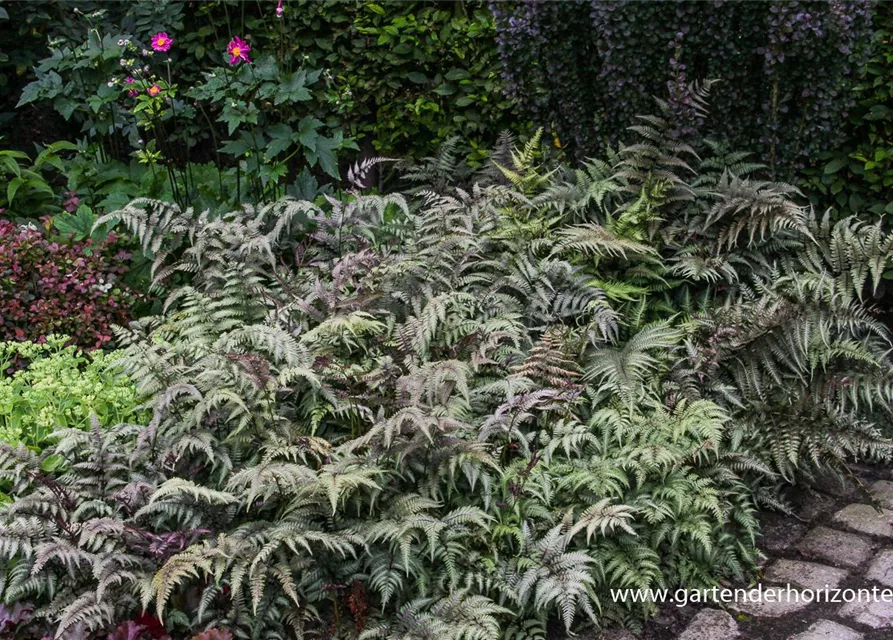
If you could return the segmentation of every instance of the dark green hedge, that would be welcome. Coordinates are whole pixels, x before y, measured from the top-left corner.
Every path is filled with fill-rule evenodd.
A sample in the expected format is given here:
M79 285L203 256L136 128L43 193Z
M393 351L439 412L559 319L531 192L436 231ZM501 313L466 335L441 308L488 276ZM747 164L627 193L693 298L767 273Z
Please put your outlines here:
M845 143L833 151L822 156L822 163L810 173L808 187L815 205L822 207L832 206L842 215L893 215L893 3L881 2L875 5L873 51L870 59L862 71L856 91L857 105L850 115Z

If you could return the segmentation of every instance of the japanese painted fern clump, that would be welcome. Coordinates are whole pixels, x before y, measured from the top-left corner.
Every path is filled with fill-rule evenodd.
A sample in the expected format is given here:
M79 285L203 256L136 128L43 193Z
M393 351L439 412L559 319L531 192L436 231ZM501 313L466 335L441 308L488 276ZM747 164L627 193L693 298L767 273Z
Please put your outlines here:
M669 124L657 117L643 119L637 144L575 170L536 167L536 143L514 153L501 172L467 187L379 197L352 192L323 206L293 199L216 218L156 202L137 202L118 213L155 257L155 281L170 292L164 313L121 330L122 367L155 405L150 424L62 433L58 444L40 455L62 455L64 471L51 476L41 470L41 457L25 449L2 451L2 474L15 500L0 515L4 602L28 604L56 638L105 638L117 626L139 620L176 638L228 630L235 638L544 639L548 629L639 621L651 604L613 602L610 588L694 587L747 578L754 566L757 504L777 503L778 485L857 459L887 458L891 445L875 424L893 400L889 339L867 304L893 247L879 228L847 219L834 225L794 205L793 188L760 180L748 158L717 147L703 160L671 139Z

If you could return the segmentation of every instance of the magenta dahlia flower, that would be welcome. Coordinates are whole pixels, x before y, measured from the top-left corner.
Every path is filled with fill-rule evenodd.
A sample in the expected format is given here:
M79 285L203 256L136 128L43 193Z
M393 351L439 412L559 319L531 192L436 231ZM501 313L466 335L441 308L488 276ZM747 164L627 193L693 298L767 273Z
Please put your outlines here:
M161 91L161 87L157 84L153 84L147 91L148 95L154 97L159 95Z
M173 43L173 39L165 32L159 32L152 37L151 42L151 46L155 51L166 52L170 49Z
M229 43L227 49L227 53L230 57L229 64L234 65L242 61L247 63L251 61L248 54L251 50L250 45L239 37L235 35Z

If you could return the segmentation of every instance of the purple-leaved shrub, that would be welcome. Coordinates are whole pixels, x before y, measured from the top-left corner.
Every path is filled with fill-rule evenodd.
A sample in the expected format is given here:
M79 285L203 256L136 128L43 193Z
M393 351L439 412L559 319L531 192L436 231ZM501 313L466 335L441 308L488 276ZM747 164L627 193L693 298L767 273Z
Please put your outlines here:
M73 343L85 348L100 348L112 339L112 324L124 324L130 319L131 307L139 295L123 284L122 278L128 269L129 253L119 248L115 236L111 234L104 242L70 242L49 238L41 230L31 226L22 226L0 218L0 340L24 341L29 340L39 342L49 334L70 335Z
M821 152L831 149L842 139L847 113L855 104L852 90L871 42L872 6L868 0L741 2L642 2L598 0L559 3L536 1L512 3L492 2L507 91L537 123L550 127L563 145L583 157L630 139L627 128L638 123L635 115L653 110L652 95L669 95L670 112L676 116L675 136L689 139L703 124L688 86L694 81L720 80L712 90L711 111L723 116L707 120L705 133L727 141L735 148L757 151L777 176L786 178Z

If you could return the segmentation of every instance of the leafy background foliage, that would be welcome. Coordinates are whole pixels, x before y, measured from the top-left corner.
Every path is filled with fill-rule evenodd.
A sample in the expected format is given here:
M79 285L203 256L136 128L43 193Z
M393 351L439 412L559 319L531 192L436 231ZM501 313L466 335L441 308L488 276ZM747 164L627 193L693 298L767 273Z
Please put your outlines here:
M460 132L464 149L474 163L480 163L501 129L513 124L511 101L502 95L493 18L482 3L288 2L277 19L275 2L244 3L228 0L208 3L156 2L110 3L85 1L60 5L29 3L11 5L11 23L28 25L45 38L45 54L38 45L27 59L40 58L33 83L23 60L19 60L9 96L21 91L17 111L7 114L14 146L53 141L47 136L87 136L66 171L68 186L98 213L112 211L138 195L214 208L232 206L242 200L271 201L286 194L313 197L318 182L331 182L352 156L377 154L423 157ZM225 52L228 40L236 34L249 38L255 63L227 71ZM144 95L141 76L118 63L132 58L163 90L157 99ZM142 55L157 31L171 32L175 46L164 55ZM140 96L126 97L124 75L137 76ZM18 120L34 115L40 131L15 126ZM47 121L43 106L56 111L56 120Z
M93 183L125 178L137 183L142 194L164 175L169 192L161 194L183 204L214 206L231 198L274 199L284 192L281 182L311 170L334 177L338 176L335 152L352 144L337 127L327 127L312 115L310 86L318 80L320 71L302 68L300 62L280 47L261 50L255 42L254 62L229 69L225 56L226 40L202 63L182 58L176 47L166 52L152 50L151 35L162 30L184 29L184 3L88 3L63 6L61 23L71 29L49 34L49 55L35 68L36 80L24 87L17 107L35 103L50 104L57 113L87 134L78 169L69 176L86 180L86 184L69 184L72 191L88 191L92 208L98 205ZM105 200L98 204L123 206L126 202ZM131 175L139 165L146 165L140 177ZM213 157L216 165L196 164ZM129 169L122 161L132 155ZM93 176L84 164L96 169ZM144 184L151 172L152 183Z
M376 152L390 156L420 158L429 154L448 139L460 133L471 163L479 163L502 129L518 128L511 101L503 95L498 54L494 47L495 23L483 2L449 3L363 3L316 3L286 4L286 28L299 30L295 50L306 56L312 66L330 68L333 78L326 100L336 105L339 119L360 141L369 140Z
M5 183L5 189L0 190L0 208L8 218L31 217L37 212L45 214L61 213L62 209L58 204L56 191L51 184L52 178L47 176L51 170L63 170L63 156L65 151L71 151L76 149L74 144L61 140L41 149L32 163L27 153L9 149L0 150L0 173Z
M651 96L669 94L669 103L678 116L676 135L685 139L701 124L686 86L694 80L721 79L711 103L722 119L706 120L707 130L729 141L733 147L760 153L774 175L791 180L795 171L812 162L815 156L843 141L842 125L855 101L852 81L863 63L871 31L871 9L868 1L792 2L608 2L596 1L568 3L537 2L493 3L508 91L538 123L549 124L562 142L581 156L618 143L638 114L650 111Z
M204 3L196 9L183 2L85 3L36 1L25 15L12 14L12 23L22 33L9 33L19 39L17 59L11 61L20 77L28 79L28 69L50 53L44 49L47 39L56 47L80 47L90 42L90 28L98 28L113 49L121 34L128 34L145 44L154 32L167 30L176 41L171 53L176 72L175 82L187 88L201 80L199 70L222 63L227 41L235 34L248 38L255 52L293 61L324 74L312 93L312 112L330 128L341 129L383 153L421 157L458 132L475 149L491 144L501 128L511 123L511 103L502 96L493 20L480 0L424 2L389 0L375 3L340 0L287 2L283 19L275 18L276 2L258 3L229 0ZM97 44L97 56L108 61L95 82L88 82L85 96L77 85L65 92L76 97L80 104L56 105L63 111L89 109L87 102L106 103L112 95L104 87L121 55L99 53L103 47ZM186 124L191 136L207 136L207 123L198 114ZM10 85L11 90L22 87L21 80Z
M863 70L856 91L857 106L851 111L847 138L843 144L821 157L824 161L811 175L807 184L811 191L811 199L819 206L833 206L839 215L854 215L873 216L893 214L893 200L890 195L893 190L893 88L890 83L890 77L893 72L893 7L887 3L878 3L874 9L874 52Z
M0 549L7 564L3 592L7 602L33 602L36 617L62 638L99 636L150 609L167 634L187 636L203 629L227 629L239 637L292 638L320 630L339 638L544 638L550 623L566 629L588 622L636 624L652 605L612 603L610 587L708 586L725 579L746 579L754 569L757 505L779 505L778 485L858 459L887 460L891 444L875 420L888 414L893 395L888 333L863 302L890 259L893 240L877 225L816 218L793 201L794 188L760 179L760 166L718 144L701 160L674 138L671 111L641 120L638 143L576 169L542 166L535 138L463 187L381 196L353 190L322 204L292 199L215 216L143 199L116 213L145 246L157 246L152 272L157 283L194 273L189 285L172 286L163 314L122 328L120 366L153 405L149 424L59 431L60 443L39 455L22 448L2 448L0 470L16 500L0 514ZM61 457L65 471L52 477L37 471L48 454ZM456 164L446 156L432 167Z

